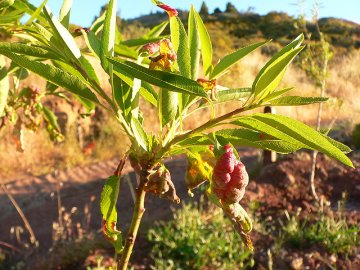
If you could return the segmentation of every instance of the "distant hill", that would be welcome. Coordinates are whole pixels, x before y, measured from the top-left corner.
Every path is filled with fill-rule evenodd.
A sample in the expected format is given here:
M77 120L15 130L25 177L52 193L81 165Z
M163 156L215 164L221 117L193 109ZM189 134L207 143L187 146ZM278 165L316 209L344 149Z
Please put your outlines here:
M237 42L260 39L272 39L280 44L284 44L298 35L302 31L296 27L297 19L283 12L271 12L265 15L260 15L253 12L239 12L235 9L231 9L223 12L216 8L215 13L209 14L206 10L200 14L209 28L220 27L223 33L238 39ZM350 21L334 18L321 18L318 22L321 30L326 36L329 42L334 46L348 49L355 48L360 48L360 25ZM139 24L144 27L151 27L163 21L167 20L167 14L162 12L156 12L133 19L123 21L123 25L132 25ZM188 11L179 11L179 16L186 26L187 20ZM309 32L315 33L315 25L311 22L307 22L307 28ZM313 38L316 39L316 35L314 33Z

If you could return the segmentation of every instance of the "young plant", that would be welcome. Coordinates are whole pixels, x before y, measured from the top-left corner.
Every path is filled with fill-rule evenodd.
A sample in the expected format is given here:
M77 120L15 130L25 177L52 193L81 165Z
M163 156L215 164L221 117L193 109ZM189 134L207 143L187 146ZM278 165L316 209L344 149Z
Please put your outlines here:
M304 148L320 151L349 166L354 167L346 154L350 149L300 122L284 116L259 113L243 115L242 113L265 106L287 106L304 105L326 101L326 98L316 97L282 96L291 89L278 89L287 67L302 49L303 35L298 37L273 57L260 71L250 87L231 89L220 85L221 76L244 57L267 43L261 42L249 45L226 56L214 65L211 39L198 12L192 6L189 13L187 32L177 11L161 2L153 0L154 4L169 14L170 36L164 38L160 36L167 24L163 23L153 28L147 35L135 40L124 40L118 31L116 23L117 0L110 0L106 12L88 28L69 33L70 1L65 0L58 19L46 6L37 8L30 5L24 0L17 0L11 8L29 13L32 19L27 24L9 27L21 42L0 42L0 53L10 59L12 63L46 79L55 93L66 91L82 103L90 114L97 105L106 110L115 118L130 140L131 146L120 162L118 168L106 182L101 197L101 210L103 217L103 230L106 237L114 246L116 253L120 254L118 269L127 268L145 208L144 200L147 193L152 193L161 198L169 199L177 203L180 201L171 178L171 174L164 164L164 159L179 154L186 154L189 159L186 182L190 190L203 184L210 200L225 212L248 248L253 248L249 235L252 227L251 220L240 203L248 181L248 176L235 147L248 146L284 153L288 153ZM136 191L136 199L132 220L125 239L116 227L118 216L116 208L120 186L121 170L128 159L139 179ZM148 117L139 106L141 98L158 111L159 127L156 132L148 132L144 127ZM210 107L211 115L207 121L190 130L185 130L183 124L194 111L206 111ZM108 76L110 91L101 85L95 69L88 59L89 55L98 59ZM223 115L216 115L215 105L222 105L230 101L238 101L238 108ZM1 108L8 107L7 85L1 89ZM81 34L87 45L87 49L80 50L73 37ZM2 71L4 82L10 74L11 70L4 67Z

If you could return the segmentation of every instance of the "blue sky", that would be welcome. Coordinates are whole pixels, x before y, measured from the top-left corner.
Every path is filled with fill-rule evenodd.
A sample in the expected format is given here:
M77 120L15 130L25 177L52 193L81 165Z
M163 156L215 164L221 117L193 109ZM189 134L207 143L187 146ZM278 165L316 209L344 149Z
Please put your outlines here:
M224 11L227 2L231 2L241 11L246 11L249 7L253 7L255 12L261 14L265 14L271 11L284 11L292 15L298 15L301 11L297 4L300 0L275 0L271 1L257 0L207 0L206 3L210 11L217 7ZM320 0L321 6L320 13L320 17L335 17L349 20L360 23L360 0ZM85 27L90 25L95 15L99 14L100 7L108 2L108 0L73 0L74 3L72 11L71 22ZM151 11L155 12L159 9L152 4L150 0L118 0L118 10L121 17L126 19L136 17L140 15L147 14ZM188 9L191 4L194 4L197 9L199 9L203 0L162 0L167 4L180 9ZM54 13L58 13L61 7L62 0L48 0L48 5ZM311 11L314 1L312 0L306 0L305 12L311 18ZM30 0L31 3L38 5L43 1L41 0Z

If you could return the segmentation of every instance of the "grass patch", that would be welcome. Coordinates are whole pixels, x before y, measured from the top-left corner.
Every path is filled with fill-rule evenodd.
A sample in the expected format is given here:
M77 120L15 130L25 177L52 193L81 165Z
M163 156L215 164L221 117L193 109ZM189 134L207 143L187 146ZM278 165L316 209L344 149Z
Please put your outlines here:
M360 245L359 236L360 228L355 225L349 225L349 223L343 215L342 210L332 211L331 210L326 213L322 212L319 215L312 219L308 217L303 220L299 219L300 209L295 215L291 216L285 210L286 222L280 222L281 226L278 240L278 244L281 246L287 245L299 249L309 248L313 246L320 246L326 249L326 251L332 254L337 254L352 255L355 251L355 247Z
M243 244L240 237L235 233L233 228L229 221L224 217L220 209L212 209L205 211L199 205L185 204L183 208L173 213L173 220L167 223L161 222L148 232L148 239L153 245L153 247L151 255L154 261L153 269L203 269L207 267L213 269L244 269L254 264L253 255Z

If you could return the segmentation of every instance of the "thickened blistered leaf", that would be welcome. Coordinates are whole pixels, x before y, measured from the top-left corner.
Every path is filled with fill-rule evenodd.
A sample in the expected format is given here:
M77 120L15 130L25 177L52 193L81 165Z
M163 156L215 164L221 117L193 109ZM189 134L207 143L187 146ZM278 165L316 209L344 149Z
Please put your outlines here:
M161 198L167 199L172 201L176 203L180 203L180 198L177 196L174 184L173 184L170 173L165 167L159 167L161 168L157 169L154 173L150 174L148 178L149 180L146 185L145 187L145 191L148 192L152 193Z

